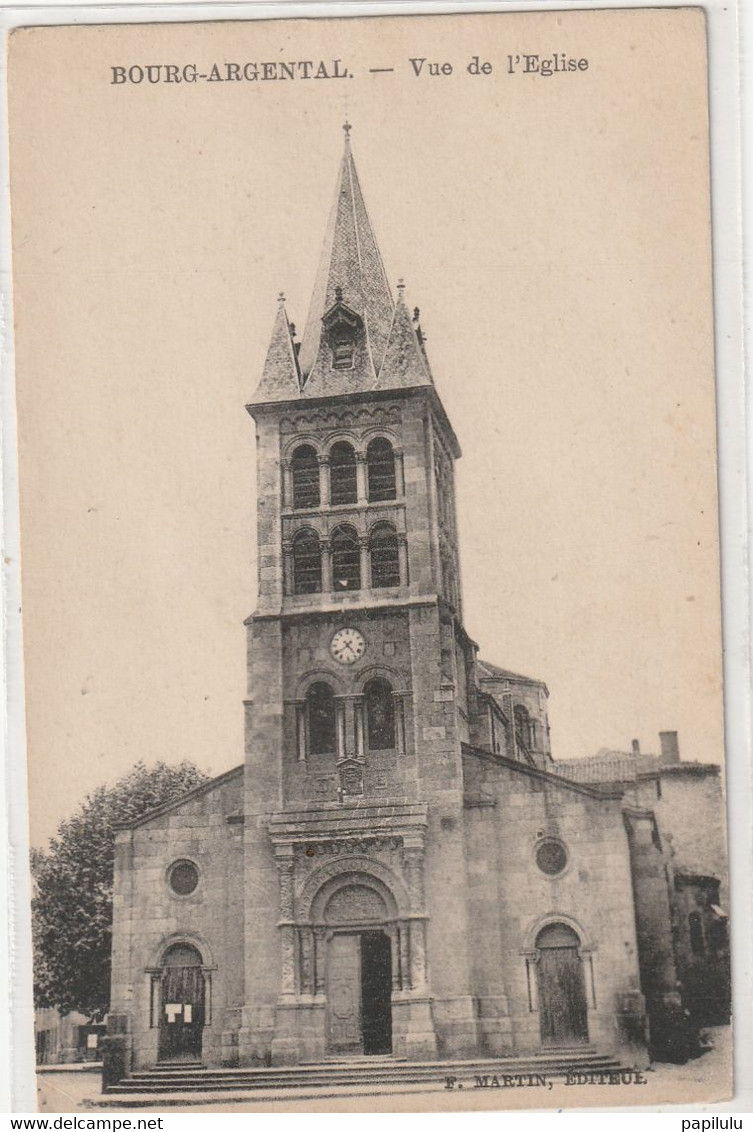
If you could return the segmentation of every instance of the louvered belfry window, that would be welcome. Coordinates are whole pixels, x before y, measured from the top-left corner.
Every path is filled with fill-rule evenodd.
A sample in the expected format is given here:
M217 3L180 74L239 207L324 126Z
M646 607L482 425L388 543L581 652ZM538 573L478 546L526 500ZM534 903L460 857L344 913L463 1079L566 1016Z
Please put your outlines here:
M355 452L351 444L344 442L337 442L330 451L330 501L333 506L345 504L351 504L357 502L357 476Z
M293 543L293 581L295 594L309 594L322 592L322 574L321 551L319 539L315 532L309 529L298 532Z
M397 493L395 455L391 444L387 439L380 437L371 441L367 449L368 500L371 502L395 499Z
M335 529L331 536L332 558L332 570L333 588L335 592L360 590L361 586L360 553L358 538L355 529L348 525L344 525Z
M336 714L334 694L328 684L318 681L310 687L306 697L308 713L308 746L310 754L325 754L334 753L336 749Z
M367 683L364 690L367 730L367 742L369 750L393 749L396 743L395 708L392 686L383 678L375 678Z
M370 542L371 580L372 588L382 588L400 585L400 574L398 541L395 529L390 523L385 522L377 524L372 532Z
M320 497L319 467L316 450L310 445L301 445L295 450L292 460L293 495L293 506L297 509L319 507Z

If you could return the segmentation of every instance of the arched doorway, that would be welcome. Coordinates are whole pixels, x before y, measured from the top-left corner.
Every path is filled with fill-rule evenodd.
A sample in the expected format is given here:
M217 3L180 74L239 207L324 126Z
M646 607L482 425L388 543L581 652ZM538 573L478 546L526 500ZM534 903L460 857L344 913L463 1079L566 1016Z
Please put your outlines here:
M191 1061L200 1060L202 1051L202 1040L205 1015L205 982L202 966L202 957L194 946L178 942L169 947L163 956L162 967L158 1057L160 1061Z
M541 1043L548 1046L580 1044L588 1041L588 1026L586 988L578 934L563 922L546 925L538 934L535 945L539 955L537 967Z
M324 917L328 930L327 981L326 979L328 1051L336 1056L389 1054L392 1049L393 934L386 923L389 913L385 901L377 890L366 884L352 883L336 889L325 906Z

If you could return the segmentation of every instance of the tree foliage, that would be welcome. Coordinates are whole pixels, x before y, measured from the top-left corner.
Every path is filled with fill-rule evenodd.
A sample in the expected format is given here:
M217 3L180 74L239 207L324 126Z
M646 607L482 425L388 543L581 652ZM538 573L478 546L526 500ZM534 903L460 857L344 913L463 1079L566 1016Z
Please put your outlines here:
M101 1019L108 1009L110 988L114 841L114 826L133 820L153 809L174 800L206 781L208 776L186 760L175 767L159 762L149 768L142 763L113 785L100 787L86 797L72 817L62 822L47 851L33 850L30 861L35 890L32 901L32 932L34 952L34 990L36 1007L55 1006L64 1013L76 1010L96 1021Z

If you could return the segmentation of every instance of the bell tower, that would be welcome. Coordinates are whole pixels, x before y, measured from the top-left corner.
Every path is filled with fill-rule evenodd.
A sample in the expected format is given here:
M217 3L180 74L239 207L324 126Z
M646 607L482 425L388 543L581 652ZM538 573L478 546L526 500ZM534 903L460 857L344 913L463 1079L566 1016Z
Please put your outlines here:
M258 605L248 620L248 697L246 704L245 832L245 999L240 1057L248 1061L270 1048L277 1063L316 1058L332 1052L367 1052L377 1030L384 1049L412 1056L450 1055L473 1051L476 1041L464 892L462 742L468 742L476 648L463 629L455 507L454 464L461 450L435 387L418 318L406 305L404 284L390 287L361 190L347 124L337 184L305 329L300 344L281 295L259 386L247 408L256 424L258 475ZM390 951L391 1015L368 1023L369 963ZM333 1015L332 979L349 980L350 992L338 985L338 1002L353 1001L349 1019Z

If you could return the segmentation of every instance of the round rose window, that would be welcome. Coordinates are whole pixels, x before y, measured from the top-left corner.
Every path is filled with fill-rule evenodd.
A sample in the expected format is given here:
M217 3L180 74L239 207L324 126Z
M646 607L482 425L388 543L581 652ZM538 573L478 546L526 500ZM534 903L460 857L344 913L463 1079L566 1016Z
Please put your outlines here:
M554 876L562 872L567 864L567 854L564 844L556 838L546 838L539 843L536 849L536 862L540 870L548 876Z
M169 872L169 883L174 893L182 896L191 894L196 889L199 879L198 869L192 862L185 860L179 860L172 865Z

